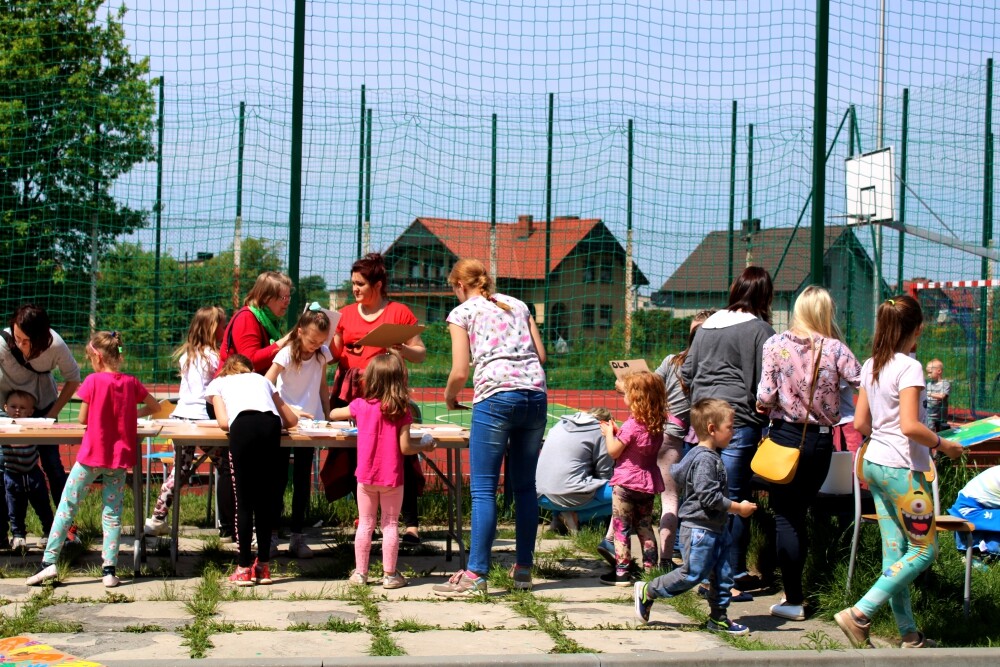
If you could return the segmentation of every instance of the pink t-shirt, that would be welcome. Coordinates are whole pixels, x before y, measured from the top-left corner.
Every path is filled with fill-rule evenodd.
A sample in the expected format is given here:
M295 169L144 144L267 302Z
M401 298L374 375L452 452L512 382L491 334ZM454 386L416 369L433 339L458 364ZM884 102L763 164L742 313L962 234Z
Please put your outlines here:
M403 484L403 459L399 444L399 428L412 423L412 417L408 414L396 422L386 419L382 413L380 402L374 399L356 398L349 405L349 409L358 426L357 449L358 462L356 472L358 483L377 486L398 487Z
M624 422L616 437L626 448L616 461L614 472L610 481L611 486L619 486L636 491L654 494L664 491L664 484L657 465L657 457L663 442L663 433L652 435L643 424L631 417Z
M97 372L86 377L77 392L77 396L88 405L87 424L77 459L79 463L88 466L114 469L131 468L135 465L137 456L137 404L144 401L149 393L137 378L123 373Z

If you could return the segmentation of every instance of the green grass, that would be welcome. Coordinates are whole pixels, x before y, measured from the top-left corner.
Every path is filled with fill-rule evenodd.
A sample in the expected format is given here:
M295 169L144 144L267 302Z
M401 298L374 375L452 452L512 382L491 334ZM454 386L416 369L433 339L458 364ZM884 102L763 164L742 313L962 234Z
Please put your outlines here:
M369 650L369 654L373 656L400 656L405 655L405 651L400 647L395 642L389 633L390 631L381 619L376 601L374 592L366 585L351 585L348 594L352 602L359 605L368 622L368 631L372 638Z
M548 634L555 644L550 653L561 654L586 653L594 653L595 651L584 647L566 635L567 626L563 618L549 609L547 603L541 599L536 597L529 591L514 591L508 596L513 602L513 609L525 617L533 619L537 624L539 629Z
M7 637L32 633L70 633L81 632L83 628L82 624L73 622L50 620L40 618L40 613L44 608L60 603L60 599L55 598L51 587L45 587L40 592L36 593L19 605L16 613L0 614L0 637Z
M210 637L215 630L215 624L213 620L222 597L222 574L214 565L207 565L203 571L201 580L191 599L185 603L186 610L194 617L192 622L184 627L181 631L184 640L182 644L188 647L192 659L205 657L209 649L213 647Z

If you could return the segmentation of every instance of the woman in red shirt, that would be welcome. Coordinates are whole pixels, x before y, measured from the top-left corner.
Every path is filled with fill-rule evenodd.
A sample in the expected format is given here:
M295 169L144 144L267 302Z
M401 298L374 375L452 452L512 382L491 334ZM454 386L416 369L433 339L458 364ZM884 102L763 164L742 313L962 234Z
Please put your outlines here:
M341 317L337 325L333 341L333 356L340 360L331 396L331 402L336 407L346 406L353 399L361 396L360 380L371 359L384 352L385 348L357 344L364 336L383 323L416 325L418 321L410 309L402 303L390 300L387 294L387 272L382 254L370 252L351 266L351 284L355 302L340 309ZM418 531L417 501L418 467L409 456L404 469L404 495L401 515L407 528L401 538L404 543L416 544L420 542ZM422 363L426 357L426 348L418 334L402 344L394 346L404 360L411 363Z

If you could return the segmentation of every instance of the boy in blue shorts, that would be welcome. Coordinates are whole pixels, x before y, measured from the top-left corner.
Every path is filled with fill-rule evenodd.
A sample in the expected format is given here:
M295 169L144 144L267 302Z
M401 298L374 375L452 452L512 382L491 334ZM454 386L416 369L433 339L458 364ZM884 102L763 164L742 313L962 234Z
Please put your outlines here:
M737 636L749 634L749 628L728 619L727 612L733 586L733 572L726 555L729 548L729 539L726 527L729 513L749 517L757 508L756 504L748 501L733 502L727 496L727 476L719 451L727 447L733 435L734 409L724 401L712 398L699 400L691 407L690 420L700 442L678 463L671 466L671 473L683 500L678 511L683 557L683 566L648 582L636 582L634 586L635 613L644 623L648 622L654 599L673 597L691 589L707 578L710 584L708 597L710 617L706 625L708 630Z

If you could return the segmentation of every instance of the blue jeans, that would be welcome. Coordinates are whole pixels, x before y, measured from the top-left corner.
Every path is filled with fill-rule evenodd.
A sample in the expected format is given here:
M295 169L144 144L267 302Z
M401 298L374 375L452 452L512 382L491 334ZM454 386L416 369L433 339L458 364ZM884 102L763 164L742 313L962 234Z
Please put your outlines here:
M23 473L7 470L3 472L2 477L4 481L6 504L8 508L11 531L14 537L26 537L25 517L29 503L34 509L42 525L43 533L47 536L50 530L53 519L53 512L50 505L48 488L42 471L36 464L28 473Z
M497 511L497 492L500 470L504 455L509 450L509 464L506 474L512 482L515 510L516 548L516 564L528 567L532 565L538 519L538 503L535 484L536 467L547 417L547 395L543 392L519 390L498 393L473 404L469 446L471 507L471 542L468 570L484 576L489 572L491 549L496 533Z
M761 437L762 428L758 426L742 426L736 428L728 447L720 451L722 460L726 469L729 498L734 501L750 500L751 496L751 480L753 475L750 465ZM746 557L750 536L750 519L734 514L729 517L728 531L729 535L729 563L734 574L747 572Z
M703 529L682 524L679 530L679 535L682 543L683 565L665 575L661 575L648 583L647 594L652 598L670 598L685 592L707 579L710 583L708 600L713 618L723 618L730 602L733 579L733 572L726 555L729 549L729 534L726 530L716 533Z
M579 522L585 522L598 517L610 517L612 512L613 487L606 483L596 491L593 498L582 505L574 507L565 507L557 505L544 495L538 497L540 508L555 512L576 512Z

